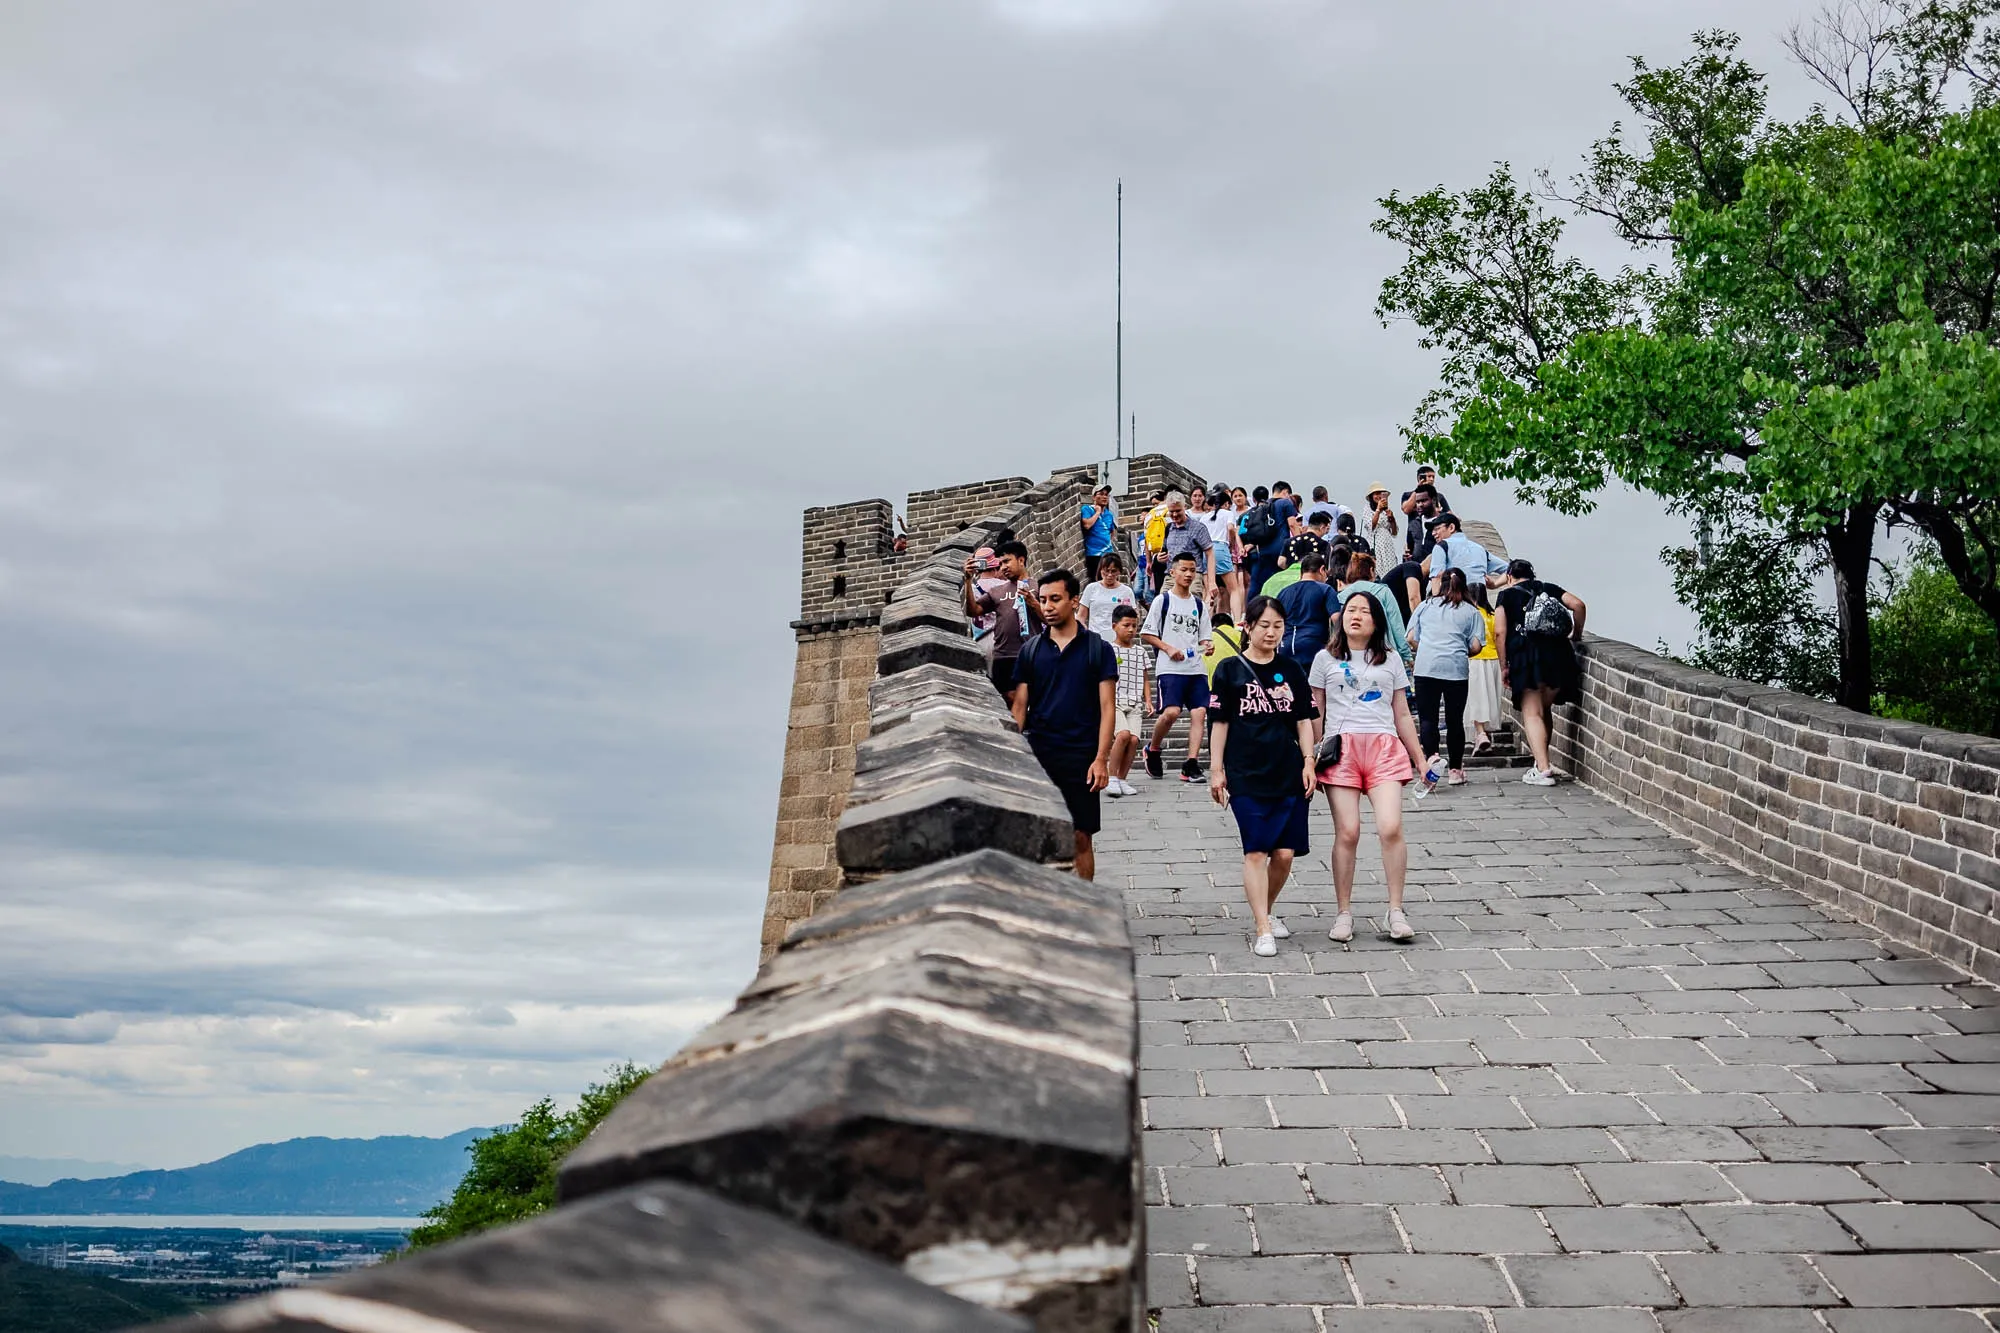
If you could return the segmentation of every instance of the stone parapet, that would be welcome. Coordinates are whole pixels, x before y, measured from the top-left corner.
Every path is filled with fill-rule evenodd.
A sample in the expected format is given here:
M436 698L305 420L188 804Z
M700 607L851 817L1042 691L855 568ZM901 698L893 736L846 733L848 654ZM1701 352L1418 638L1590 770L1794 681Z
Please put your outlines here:
M1558 756L1582 781L1698 842L1719 857L1802 892L1990 981L2000 981L2000 741L1855 713L1819 700L1704 673L1622 642L1591 637L1582 650L1584 682L1573 725L1558 726Z
M730 1013L701 1033L634 1095L563 1165L564 1198L670 1177L758 1208L885 1259L968 1300L1030 1315L1039 1329L1127 1329L1139 1310L1134 1082L1137 1030L1130 943L1120 894L1002 852L983 851L843 890L832 905L795 930Z
M881 1261L761 1211L673 1182L653 1181L550 1212L521 1224L322 1283L286 1289L194 1318L151 1327L163 1333L207 1333L212 1330L371 1333L599 1333L609 1329L670 1333L792 1333L807 1327L825 1333L1029 1333L1027 1320L974 1306Z

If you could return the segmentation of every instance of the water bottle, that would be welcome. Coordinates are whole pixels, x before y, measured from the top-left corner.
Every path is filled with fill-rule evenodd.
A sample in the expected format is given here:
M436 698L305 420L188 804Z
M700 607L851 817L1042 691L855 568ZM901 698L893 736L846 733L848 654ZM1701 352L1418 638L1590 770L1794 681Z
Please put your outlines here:
M1414 799L1419 801L1423 800L1433 793L1446 772L1443 756L1433 756L1419 781L1418 788L1414 795Z

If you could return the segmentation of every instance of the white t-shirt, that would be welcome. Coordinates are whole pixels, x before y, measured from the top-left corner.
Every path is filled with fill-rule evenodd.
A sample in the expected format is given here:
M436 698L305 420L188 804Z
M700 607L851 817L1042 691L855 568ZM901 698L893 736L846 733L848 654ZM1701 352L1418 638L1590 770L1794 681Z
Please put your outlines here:
M1210 509L1197 515L1204 523L1210 534L1215 547L1224 550L1228 549L1232 534L1236 532L1237 512L1232 508Z
M1113 618L1114 608L1119 605L1136 605L1136 596L1132 585L1121 583L1115 588L1108 588L1100 581L1093 581L1085 585L1080 600L1087 614L1088 627L1108 642L1114 639Z
M1167 644L1184 652L1183 660L1175 661L1165 652L1159 652L1155 666L1157 675L1206 675L1200 643L1211 638L1210 614L1204 599L1199 593L1183 599L1167 588L1157 596L1147 614L1140 632L1155 635Z
M1318 652L1309 671L1309 686L1325 691L1325 728L1328 733L1397 735L1393 700L1409 686L1409 677L1401 657L1392 651L1381 665L1368 664L1365 653L1351 653L1344 662L1327 649Z

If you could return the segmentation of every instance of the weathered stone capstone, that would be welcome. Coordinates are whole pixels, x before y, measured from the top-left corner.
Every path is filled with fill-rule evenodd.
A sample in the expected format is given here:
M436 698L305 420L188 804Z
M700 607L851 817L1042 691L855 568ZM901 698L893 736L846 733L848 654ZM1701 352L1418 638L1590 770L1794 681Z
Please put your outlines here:
M1027 1321L968 1303L851 1248L833 1244L776 1217L679 1184L657 1181L553 1211L530 1221L328 1282L287 1289L193 1319L157 1326L164 1333L227 1329L298 1333L314 1330L378 1330L389 1333L600 1333L604 1330L652 1333L794 1333L806 1327L827 1333L1028 1333Z
M794 932L729 1014L699 1035L634 1095L563 1165L561 1190L567 1199L662 1176L687 1181L889 1259L974 1299L1033 1314L1038 1329L1124 1329L1140 1305L1135 1073L1137 1032L1131 948L1120 894L990 849L843 891L837 903Z

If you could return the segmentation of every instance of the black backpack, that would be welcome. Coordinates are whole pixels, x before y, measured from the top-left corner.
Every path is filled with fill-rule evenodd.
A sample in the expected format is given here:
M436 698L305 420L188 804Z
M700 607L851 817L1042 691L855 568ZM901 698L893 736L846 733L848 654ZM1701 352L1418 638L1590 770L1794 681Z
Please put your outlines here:
M1523 628L1528 634L1552 637L1568 637L1573 631L1574 621L1571 613L1563 602L1544 585L1537 583L1532 586L1530 597L1523 615Z
M1278 534L1278 525L1270 501L1262 501L1252 506L1243 520L1242 535L1253 546L1262 547L1268 545Z

